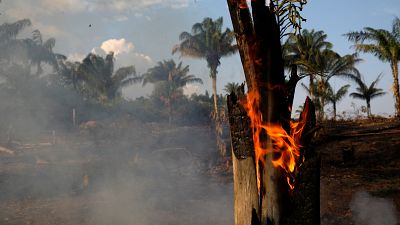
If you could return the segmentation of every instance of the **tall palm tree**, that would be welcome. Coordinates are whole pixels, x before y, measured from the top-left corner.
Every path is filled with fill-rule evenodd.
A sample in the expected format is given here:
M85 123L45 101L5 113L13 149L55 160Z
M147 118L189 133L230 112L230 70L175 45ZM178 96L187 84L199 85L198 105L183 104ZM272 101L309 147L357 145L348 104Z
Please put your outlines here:
M78 66L76 73L72 79L78 80L79 80L82 86L81 88L88 96L96 99L103 103L114 100L121 95L122 88L129 86L142 80L137 74L134 66L122 67L114 72L114 53L110 52L104 58L92 53L88 54Z
M400 20L397 16L393 22L392 27L392 31L381 29L376 29L369 27L365 27L362 31L352 32L345 34L349 40L355 42L354 47L357 51L366 53L370 53L376 56L380 60L385 62L389 62L391 67L393 78L393 93L395 101L395 106L396 116L400 118L400 104L399 75L398 62L400 59Z
M5 23L1 25L0 26L0 43L4 43L9 41L11 40L15 40L18 34L26 27L31 26L31 21L28 19L24 19L11 23Z
M17 50L24 48L24 42L21 40L17 39L18 34L26 27L31 26L31 21L28 19L24 19L11 23L5 23L0 25L0 49L1 47L0 55L0 59L9 62L9 61L13 55L17 54L20 52Z
M350 94L350 96L357 99L361 99L366 101L367 107L367 114L369 118L372 114L371 115L371 110L370 101L374 98L379 97L384 95L386 93L381 89L376 87L378 83L382 76L383 75L379 75L369 86L366 84L362 77L355 79L356 82L358 86L356 89L357 92L354 92Z
M212 89L214 101L214 109L216 117L218 119L217 88L217 67L221 64L220 59L223 57L229 56L233 54L237 51L237 47L234 43L234 34L231 30L227 28L223 32L223 18L221 17L215 20L207 17L200 23L193 24L191 33L185 31L180 34L179 38L181 42L173 48L173 53L180 52L181 56L194 58L205 59L210 70L210 76L212 80Z
M327 97L323 94L327 92L328 83L331 78L336 76L341 77L353 79L354 77L358 77L361 75L355 66L360 60L356 54L341 56L337 53L329 49L326 49L320 52L317 52L306 60L298 60L297 63L302 66L305 74L313 74L318 76L317 89L318 93L315 95L314 102L315 98L319 98L322 107L318 114L319 119L324 119L324 107L326 104ZM310 94L313 93L313 87Z
M327 41L327 35L322 31L316 31L313 29L310 31L304 28L301 33L296 35L291 33L283 46L283 57L285 62L285 66L289 68L292 63L298 65L301 73L300 77L309 76L309 88L312 99L314 95L312 88L316 75L314 71L311 71L302 64L307 61L311 60L314 55L324 51L324 50L331 49L333 45Z
M169 114L169 123L173 122L172 121L173 109L173 105L179 96L183 96L183 88L188 84L194 83L198 83L202 84L202 80L194 75L189 74L189 66L183 66L182 62L180 62L177 65L173 59L158 62L157 65L149 69L143 76L143 85L146 85L147 83L151 83L155 84L155 90L163 102L167 105Z
M337 103L343 99L346 95L350 86L351 85L346 85L342 86L336 93L335 91L329 83L327 83L327 93L326 97L329 102L332 103L333 107L333 119L336 120L337 110L336 105L337 107Z
M327 41L327 35L322 31L317 31L304 29L301 34L295 35L290 35L283 47L283 55L287 67L293 64L299 65L300 74L300 78L307 76L310 78L308 90L310 91L310 95L315 102L316 92L315 94L316 89L312 88L316 79L319 78L317 87L320 89L326 89L325 85L332 77L337 76L351 78L354 76L359 76L359 73L355 66L360 60L356 54L341 56L339 54L332 50L333 45ZM320 99L322 105L325 106L324 98ZM324 93L327 90L319 90L320 93ZM323 118L323 110L321 115Z
M322 56L316 60L314 65L312 64L307 66L307 68L311 68L314 66L320 78L320 81L318 87L321 93L329 93L329 80L333 77L339 77L352 79L360 76L358 69L354 66L362 60L358 58L357 54L353 54L341 56L335 52L329 51L331 50L326 50L327 53L323 53ZM321 98L322 105L324 105L326 100L330 101L329 100L326 95ZM321 117L324 118L324 109L321 112Z
M228 94L233 93L237 93L238 89L240 88L240 84L235 82L231 82L227 83L224 87L224 91Z
M44 41L41 32L38 30L34 30L32 33L32 39L26 39L25 42L28 48L28 52L30 60L32 65L37 65L37 70L36 75L39 75L43 73L43 69L42 68L41 63L44 62L52 66L56 71L58 68L58 60L64 60L67 58L63 55L52 52L56 42L55 38L50 38Z
M79 86L79 83L84 80L81 80L78 76L78 69L80 65L80 62L73 62L65 60L60 60L57 72L61 79L62 83L63 84L69 86L67 85L72 85L72 86L74 90L78 90Z

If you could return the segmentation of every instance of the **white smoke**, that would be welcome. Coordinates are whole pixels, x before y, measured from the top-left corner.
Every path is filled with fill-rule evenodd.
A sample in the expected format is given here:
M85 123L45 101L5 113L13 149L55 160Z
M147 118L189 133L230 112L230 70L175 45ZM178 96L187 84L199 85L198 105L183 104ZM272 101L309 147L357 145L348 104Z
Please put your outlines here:
M137 71L140 72L146 71L148 68L154 64L153 59L148 55L144 53L136 51L133 43L129 41L124 38L118 39L109 39L105 41L98 47L93 48L91 52L95 54L101 55L103 56L108 53L113 52L116 59L116 68L133 65L135 66Z
M123 38L119 39L110 39L106 41L104 41L100 47L105 53L114 52L115 56L116 56L122 53L127 53L131 52L134 48L134 47L133 43L126 41L126 39Z
M375 197L364 191L358 192L354 195L350 205L351 210L353 215L353 219L356 225L398 225L398 214L395 207L394 203L390 200L382 198Z

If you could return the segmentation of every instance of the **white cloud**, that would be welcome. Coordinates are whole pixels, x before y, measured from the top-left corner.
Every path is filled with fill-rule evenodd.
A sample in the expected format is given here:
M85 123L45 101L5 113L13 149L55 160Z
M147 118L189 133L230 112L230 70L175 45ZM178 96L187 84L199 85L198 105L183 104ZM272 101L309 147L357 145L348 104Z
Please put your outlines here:
M123 38L119 39L110 39L106 41L103 42L100 47L105 53L114 52L115 57L116 56L122 53L128 53L132 51L133 51L134 47L133 43L127 41Z
M116 68L125 66L134 65L138 72L144 72L148 68L154 64L153 59L149 56L143 53L135 51L134 43L130 42L123 38L119 39L110 39L105 41L98 47L93 48L91 52L100 55L104 55L112 51L116 59ZM73 54L70 56L79 55L79 54Z
M135 56L143 59L150 63L154 62L153 61L150 56L148 56L142 53L135 53Z

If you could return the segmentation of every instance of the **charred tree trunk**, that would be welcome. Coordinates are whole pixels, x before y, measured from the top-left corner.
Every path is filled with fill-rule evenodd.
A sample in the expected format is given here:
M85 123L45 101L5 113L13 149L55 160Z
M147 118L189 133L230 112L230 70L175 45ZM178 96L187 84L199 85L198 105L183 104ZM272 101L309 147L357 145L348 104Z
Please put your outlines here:
M319 224L319 173L318 158L314 163L310 160L310 164L303 163L304 171L298 173L300 185L304 183L300 188L290 192L285 171L278 167L274 167L272 163L273 159L279 158L279 153L271 153L266 155L265 163L261 168L261 176L260 189L258 190L256 178L256 164L253 151L252 131L247 113L239 102L244 96L243 92L237 96L233 93L228 98L228 104L231 132L233 154L235 205L235 225L264 224L280 225L289 224L305 224L310 225ZM251 13L245 0L227 0L234 28L245 75L248 91L257 90L263 103L260 107L262 117L267 124L280 124L285 131L290 134L290 119L295 87L299 79L297 75L297 68L293 66L290 81L285 84L284 67L280 38L280 30L276 21L275 13L265 4L265 0L256 0L251 2ZM312 219L313 223L307 223L311 220L297 221L294 215L308 210L309 213L300 218L308 217L317 219ZM266 133L260 133L260 139L272 148L273 144ZM315 111L312 103L308 98L305 105L305 110ZM315 112L311 114L309 126L315 125ZM314 155L303 149L303 156L312 156ZM304 200L310 200L312 194L312 201L308 204L299 204ZM309 209L301 209L305 205L309 206ZM303 139L305 144L311 140Z
M254 162L254 156L252 136L252 132L250 126L250 121L245 110L241 106L239 100L244 97L244 85L238 97L234 93L228 96L229 123L231 124L232 156L234 175L234 194L235 216L234 218L235 224L251 225L259 224L258 219L259 221L258 215L260 211L256 177L256 170Z

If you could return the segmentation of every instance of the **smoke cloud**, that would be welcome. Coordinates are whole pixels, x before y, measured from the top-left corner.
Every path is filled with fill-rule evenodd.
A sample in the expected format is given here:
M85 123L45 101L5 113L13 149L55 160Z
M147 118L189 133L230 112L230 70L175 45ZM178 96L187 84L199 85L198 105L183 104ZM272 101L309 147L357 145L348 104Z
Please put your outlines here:
M398 214L395 207L394 203L390 200L382 198L375 197L371 195L367 192L363 191L364 192L357 192L354 196L351 202L350 207L353 214L353 219L356 225L398 225Z
M109 52L114 52L115 56L116 56L122 53L127 53L131 52L134 48L134 47L133 43L127 41L123 38L119 39L110 39L108 40L103 42L100 47L103 50L108 53Z

